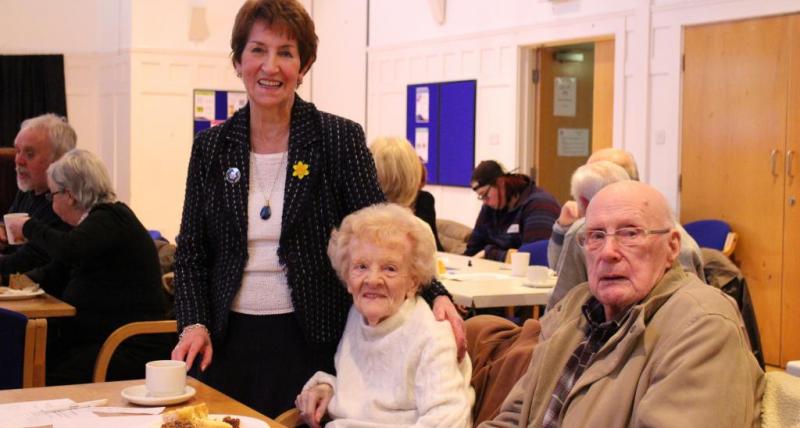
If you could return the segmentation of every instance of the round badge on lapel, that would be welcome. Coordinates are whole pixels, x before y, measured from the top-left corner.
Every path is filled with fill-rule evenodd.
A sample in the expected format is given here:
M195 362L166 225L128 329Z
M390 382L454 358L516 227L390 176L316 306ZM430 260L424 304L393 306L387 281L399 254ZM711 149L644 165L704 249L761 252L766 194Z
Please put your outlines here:
M235 167L232 167L228 168L225 174L225 180L230 183L233 184L237 183L240 179L241 177L241 173L239 169Z

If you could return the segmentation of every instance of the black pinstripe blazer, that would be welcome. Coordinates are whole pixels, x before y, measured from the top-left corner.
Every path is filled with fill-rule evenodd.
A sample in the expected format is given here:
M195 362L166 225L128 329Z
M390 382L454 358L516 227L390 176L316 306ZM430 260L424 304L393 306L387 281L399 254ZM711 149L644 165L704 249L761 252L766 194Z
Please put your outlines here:
M337 277L325 254L331 230L348 214L361 208L385 200L379 186L372 157L366 146L362 128L352 121L323 112L296 96L292 110L282 226L278 255L286 273L297 318L311 343L336 344L340 339L352 299ZM180 234L178 238L175 275L176 313L180 328L195 323L205 324L211 330L213 342L218 342L224 337L231 304L240 286L247 257L247 213L250 154L249 105L236 112L226 123L202 132L195 138L190 161ZM292 176L292 166L301 161L309 166L309 174L303 178ZM226 179L226 171L237 167L242 176L234 184ZM447 294L442 286L437 283L427 291L428 296Z

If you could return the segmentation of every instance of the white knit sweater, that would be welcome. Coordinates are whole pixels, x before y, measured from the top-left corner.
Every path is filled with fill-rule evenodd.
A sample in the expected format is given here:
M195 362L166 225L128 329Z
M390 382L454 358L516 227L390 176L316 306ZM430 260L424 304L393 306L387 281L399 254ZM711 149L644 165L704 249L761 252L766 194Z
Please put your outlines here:
M334 394L327 411L333 421L327 424L326 428L363 427L443 427L454 428L471 426L471 408L474 402L474 392L470 386L471 363L467 355L459 365L456 359L456 347L451 328L447 322L437 322L430 308L424 300L418 297L406 300L397 313L373 327L366 325L362 316L353 306L350 310L344 334L339 344L335 359L337 377L319 371L304 385L304 391L320 383L329 383L333 388Z

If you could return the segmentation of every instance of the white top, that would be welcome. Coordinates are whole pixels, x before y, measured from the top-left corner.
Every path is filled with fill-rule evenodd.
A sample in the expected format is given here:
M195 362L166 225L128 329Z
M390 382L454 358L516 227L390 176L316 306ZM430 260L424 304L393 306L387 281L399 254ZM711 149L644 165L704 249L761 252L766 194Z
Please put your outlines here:
M459 365L457 361L455 340L449 323L436 321L430 308L421 297L405 300L397 313L373 327L368 326L356 308L351 306L344 334L339 344L335 358L337 377L318 371L304 386L303 391L320 383L328 383L334 388L334 395L328 406L328 414L334 420L326 425L327 428L360 427L444 427L455 428L471 426L471 409L474 402L474 393L470 385L472 366L467 355Z
M254 315L283 314L293 312L293 306L285 272L279 263L277 253L281 231L286 169L286 152L271 154L250 153L250 175L248 199L248 259L245 267L241 286L232 304L232 311ZM267 196L269 196L271 215L266 221L259 216Z

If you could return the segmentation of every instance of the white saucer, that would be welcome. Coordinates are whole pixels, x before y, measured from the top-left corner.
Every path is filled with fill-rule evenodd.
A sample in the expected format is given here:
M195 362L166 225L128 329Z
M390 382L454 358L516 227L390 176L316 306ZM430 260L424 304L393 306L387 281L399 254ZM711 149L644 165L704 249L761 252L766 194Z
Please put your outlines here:
M526 278L523 282L522 285L533 288L551 288L555 286L558 278L555 276L549 276L546 280L542 281L532 281Z
M175 404L183 402L191 398L196 394L196 390L191 386L187 385L183 394L173 396L161 397L156 397L150 396L144 384L131 386L121 390L121 396L128 401L132 403L147 406L159 406Z

